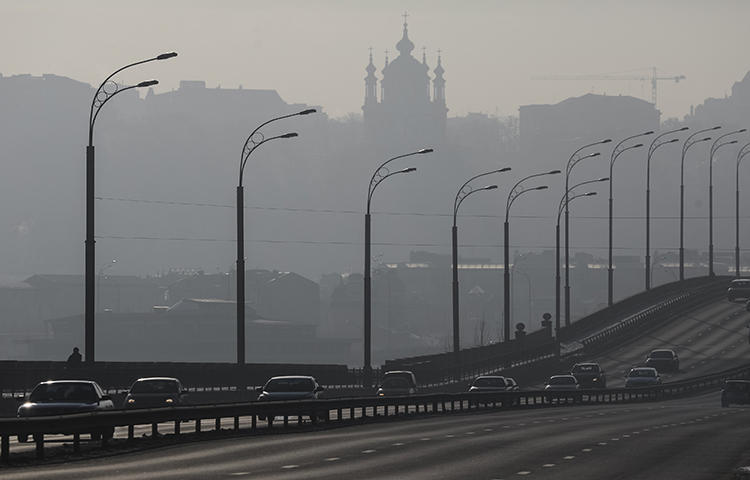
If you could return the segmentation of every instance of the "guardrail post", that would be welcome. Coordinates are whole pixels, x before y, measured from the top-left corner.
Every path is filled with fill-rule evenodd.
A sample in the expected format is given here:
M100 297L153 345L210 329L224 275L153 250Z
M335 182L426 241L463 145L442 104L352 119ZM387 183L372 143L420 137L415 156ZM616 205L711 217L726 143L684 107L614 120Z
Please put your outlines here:
M152 437L156 437L159 435L158 430L158 424L156 423L152 423L151 427L151 433Z
M175 419L174 431L175 435L180 435L181 431L181 422L178 418L176 421ZM132 425L131 427L128 428L132 428Z
M33 435L36 445L36 456L39 460L44 458L44 435L43 433L39 433Z
M201 433L201 420L203 419L197 418L195 421L195 432L197 433Z
M256 430L257 426L257 415L253 414L251 417L251 428L252 430ZM236 417L236 421L235 423L236 429L239 429L239 417Z
M0 456L3 463L9 463L9 451L10 435L2 435L0 450Z
M217 417L216 419L215 417L215 430L217 431L221 431L221 418Z
M73 448L74 452L79 452L80 448L80 434L78 433L74 433L73 438Z
M130 424L132 425L128 425L128 435L127 439L130 443L131 442L134 440L134 425Z
M237 431L239 430L239 416L235 416L233 420L234 420L234 430ZM255 417L253 414L253 422L254 424Z

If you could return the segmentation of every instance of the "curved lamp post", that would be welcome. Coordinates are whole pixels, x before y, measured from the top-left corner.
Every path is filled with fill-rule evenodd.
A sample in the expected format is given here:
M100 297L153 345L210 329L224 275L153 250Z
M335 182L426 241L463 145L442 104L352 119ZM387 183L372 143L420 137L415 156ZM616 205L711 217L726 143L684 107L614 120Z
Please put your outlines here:
M294 132L267 138L259 131L262 127L272 122L290 117L310 114L316 112L315 108L274 118L259 125L248 137L243 146L239 164L238 185L236 189L237 239L236 280L236 348L237 364L243 365L246 359L245 330L245 266L244 243L244 170L251 154L259 147L267 142L278 139L287 139L299 136Z
M567 205L569 186L569 179L573 168L581 161L587 158L595 157L601 154L597 152L587 155L581 156L579 153L584 149L598 145L610 143L612 139L605 139L600 141L585 145L574 152L570 157L566 165L565 174L565 199L566 197L565 208L565 322L566 326L570 326L570 296L569 259L569 209Z
M650 135L655 132L649 131L643 133L627 137L619 142L612 151L610 157L609 182L609 216L608 230L609 234L608 245L608 304L610 307L613 303L613 213L613 167L615 162L620 155L626 151L642 147L643 143L624 147L623 144L628 141L640 137Z
M433 152L433 148L424 148L417 151L392 157L381 164L374 172L370 180L368 187L365 220L365 237L364 268L364 345L363 386L370 387L372 378L371 351L371 241L371 215L370 210L372 197L376 188L386 179L394 175L414 172L417 168L411 167L391 172L386 166L391 162L395 160L414 155L425 154Z
M555 334L557 339L557 333L560 329L560 316L561 310L560 303L560 285L561 281L560 274L560 220L562 212L566 210L569 202L581 196L589 196L596 195L596 192L591 192L587 194L578 195L571 197L570 194L578 187L588 184L609 181L608 177L586 181L576 184L563 194L559 203L556 226L556 263L555 286Z
M716 138L716 139L712 144L709 155L709 276L715 276L714 269L714 256L713 233L713 159L714 155L720 148L724 146L738 143L737 140L733 140L719 143L723 138L733 135L746 132L745 128L724 134Z
M744 157L750 154L750 143L747 143L740 148L737 156L736 167L736 204L735 227L736 231L735 258L735 276L740 278L740 272L741 268L740 263L739 228L739 201L740 197L739 190L739 171L740 165Z
M132 86L122 86L111 80L117 73L134 66L158 60L163 60L177 56L175 52L159 54L155 57L126 65L116 70L105 79L97 89L91 103L88 127L88 144L86 150L86 203L85 268L85 297L84 330L85 341L84 350L84 362L92 365L95 361L95 280L96 276L95 255L95 149L93 143L95 121L102 107L112 98L116 95L131 89L147 87L158 84L157 80L145 81Z
M645 264L645 289L649 291L651 287L650 250L650 167L652 157L656 150L662 146L680 141L676 138L669 140L659 140L665 136L682 131L688 130L689 127L683 127L681 128L665 132L655 137L649 147L647 158L646 187L646 231Z
M684 272L684 165L685 157L689 149L694 145L698 143L711 140L711 137L707 137L696 140L693 139L699 134L720 129L722 126L716 126L711 128L700 130L694 133L687 138L683 144L682 149L681 161L680 182L680 230L679 234L680 238L679 257L679 280L681 281L685 279Z
M460 348L459 309L459 290L458 267L458 239L457 214L460 206L465 199L469 196L480 191L497 189L497 185L490 185L474 189L470 186L470 182L478 178L492 174L510 171L511 167L504 168L483 173L475 176L466 181L461 187L455 197L453 211L452 240L452 298L453 340L453 350L454 354L458 355ZM458 357L456 363L458 366Z
M531 191L548 189L547 185L525 188L520 185L525 181L537 177L549 175L560 174L561 170L552 170L552 171L530 175L523 178L517 182L509 192L506 202L504 229L504 316L503 320L504 330L504 334L503 341L507 343L510 339L510 280L509 257L509 216L510 208L518 197Z

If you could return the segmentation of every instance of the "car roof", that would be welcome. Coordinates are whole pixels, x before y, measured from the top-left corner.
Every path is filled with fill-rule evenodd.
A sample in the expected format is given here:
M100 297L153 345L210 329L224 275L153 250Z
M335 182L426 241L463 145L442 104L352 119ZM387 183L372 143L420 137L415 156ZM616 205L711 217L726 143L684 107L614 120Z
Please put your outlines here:
M311 376L293 375L289 375L287 376L275 376L270 378L269 381L271 380L282 379L309 379L315 381L315 378Z
M571 375L554 375L550 377L550 379L557 378L571 378L575 379L575 376Z
M136 382L147 381L174 381L179 383L179 379L172 377L144 377L136 380Z
M49 381L40 382L40 384L55 384L70 383L87 384L92 385L96 385L98 384L94 381L86 380L47 380Z
M412 371L400 370L391 370L393 371L388 371L383 375L396 374L401 374L414 375Z
M636 370L643 370L656 371L658 374L658 370L656 368L650 367L633 367L632 366L631 371Z
M670 349L655 349L651 351L651 353L660 352L669 352L673 354L675 353L674 350Z
M574 364L574 368L576 366L599 366L599 364L595 362L580 362L582 363L578 363Z
M482 375L475 378L478 379L483 378L498 379L503 379L507 378L503 376L491 375Z

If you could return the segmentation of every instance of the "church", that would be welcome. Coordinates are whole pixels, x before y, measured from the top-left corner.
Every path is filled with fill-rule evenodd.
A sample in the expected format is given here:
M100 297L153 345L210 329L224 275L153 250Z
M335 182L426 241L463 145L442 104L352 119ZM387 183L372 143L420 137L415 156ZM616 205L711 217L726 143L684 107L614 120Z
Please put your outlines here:
M371 50L365 78L365 99L362 107L365 133L369 141L377 145L401 145L405 146L438 145L444 142L446 131L447 109L446 104L444 71L440 54L438 50L437 65L433 70L434 76L431 80L424 48L421 62L411 54L415 46L408 36L408 25L404 14L403 35L396 45L398 56L389 62L387 50L378 94L378 80Z

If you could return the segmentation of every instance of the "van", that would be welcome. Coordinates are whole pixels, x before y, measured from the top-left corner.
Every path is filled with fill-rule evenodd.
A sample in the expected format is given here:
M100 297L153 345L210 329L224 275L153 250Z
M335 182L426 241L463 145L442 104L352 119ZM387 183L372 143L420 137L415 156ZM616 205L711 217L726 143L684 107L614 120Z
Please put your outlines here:
M412 371L389 371L384 374L382 382L377 392L377 396L396 396L413 395L417 393L417 384L415 376Z

